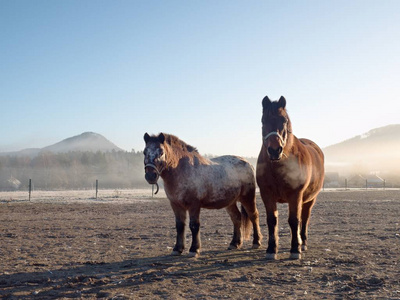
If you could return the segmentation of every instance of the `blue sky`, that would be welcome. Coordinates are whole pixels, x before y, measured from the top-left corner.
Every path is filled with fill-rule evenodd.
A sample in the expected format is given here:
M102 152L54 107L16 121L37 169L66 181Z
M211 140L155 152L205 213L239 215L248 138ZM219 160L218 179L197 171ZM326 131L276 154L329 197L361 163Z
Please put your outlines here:
M141 150L144 146L143 133L169 132L198 148L201 153L257 156L261 146L261 101L266 94L273 100L285 95L295 135L312 139L323 147L339 142L378 127L400 122L400 1L186 1L44 1L0 0L0 101L1 105L0 152L33 147L43 147L86 131L98 132L125 150Z

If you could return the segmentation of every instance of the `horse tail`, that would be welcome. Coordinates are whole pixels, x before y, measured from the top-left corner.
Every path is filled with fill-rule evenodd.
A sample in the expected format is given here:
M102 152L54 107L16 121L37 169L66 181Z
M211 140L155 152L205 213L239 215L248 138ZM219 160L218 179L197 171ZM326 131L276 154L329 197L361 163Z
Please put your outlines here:
M244 240L249 240L251 235L252 229L252 223L248 215L248 214L243 205L241 205L241 224L243 236Z

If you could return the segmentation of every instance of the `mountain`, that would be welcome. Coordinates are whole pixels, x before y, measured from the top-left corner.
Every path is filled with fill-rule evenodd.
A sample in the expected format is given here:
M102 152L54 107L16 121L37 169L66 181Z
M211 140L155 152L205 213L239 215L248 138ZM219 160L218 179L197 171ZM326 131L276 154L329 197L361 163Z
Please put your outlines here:
M63 153L73 151L88 151L95 152L99 151L104 152L109 152L113 150L118 151L122 151L122 149L118 147L103 136L99 134L91 132L86 132L79 135L65 139L60 142L53 145L42 148L41 151L44 151L56 153Z
M42 148L32 148L14 152L0 153L0 155L27 156L33 157L37 155L42 152L65 153L75 151L79 151L83 152L87 151L94 152L100 151L100 152L123 151L123 150L111 142L103 136L99 134L92 132L85 132L85 133L65 139L55 144Z
M399 172L400 164L400 123L379 128L373 129L368 132L334 145L324 148L326 170L336 172L350 172L354 173L365 172Z

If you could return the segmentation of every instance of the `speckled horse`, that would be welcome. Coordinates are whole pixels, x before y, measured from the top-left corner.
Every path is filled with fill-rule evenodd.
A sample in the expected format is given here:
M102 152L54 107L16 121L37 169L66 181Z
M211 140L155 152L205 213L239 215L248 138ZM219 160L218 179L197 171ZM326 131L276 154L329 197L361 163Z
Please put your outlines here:
M196 148L192 147L173 135L161 133L157 136L145 133L144 138L146 145L144 150L145 178L149 184L156 184L160 176L163 180L165 191L175 215L177 236L172 255L181 255L185 247L185 232L187 212L189 212L189 225L192 235L192 242L188 255L196 257L200 254L201 244L199 232L200 226L200 208L215 209L225 208L230 216L234 227L233 237L228 249L236 249L241 247L243 240L250 237L252 224L253 230L253 248L260 248L262 237L259 226L259 215L256 206L255 190L256 186L253 167L244 159L236 156L224 156L208 159L200 155ZM241 202L241 213L238 208L237 202Z
M301 251L307 250L307 232L311 210L323 185L324 175L324 156L320 148L313 142L307 139L298 139L292 132L292 126L286 110L286 101L283 96L277 101L272 101L266 96L263 100L262 132L263 142L257 164L256 177L262 199L266 209L269 238L267 252L267 259L277 259L278 245L278 219L277 202L289 204L289 223L292 237L290 255L292 259L301 259Z

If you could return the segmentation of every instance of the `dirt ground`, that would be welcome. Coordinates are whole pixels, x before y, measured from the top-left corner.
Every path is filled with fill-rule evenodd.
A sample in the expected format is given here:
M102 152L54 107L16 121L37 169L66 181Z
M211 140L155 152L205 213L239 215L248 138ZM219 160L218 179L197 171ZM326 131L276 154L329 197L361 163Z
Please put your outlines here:
M374 191L326 191L321 193L312 215L309 233L309 249L302 260L289 260L290 231L287 222L287 205L280 205L280 252L278 261L265 261L267 233L265 211L261 200L258 196L261 226L264 237L262 249L251 250L251 241L246 241L242 250L226 251L231 238L232 226L226 210L202 210L201 221L202 255L197 259L188 257L187 253L179 257L169 256L175 241L174 217L168 201L162 193L151 199L151 189L142 193L127 191L100 191L98 200L93 198L93 191L71 192L33 193L31 202L27 202L27 193L0 193L0 298L9 299L99 298L112 299L351 299L400 299L400 190ZM188 235L187 244L188 249L190 240Z

